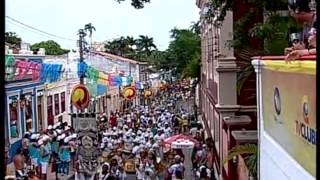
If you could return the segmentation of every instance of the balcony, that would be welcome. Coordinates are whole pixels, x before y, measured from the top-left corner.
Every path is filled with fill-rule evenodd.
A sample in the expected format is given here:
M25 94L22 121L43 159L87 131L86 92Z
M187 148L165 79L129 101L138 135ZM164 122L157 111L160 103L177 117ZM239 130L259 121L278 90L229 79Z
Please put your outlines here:
M254 57L252 63L255 68L257 76L257 95L259 132L260 148L260 176L270 180L273 174L277 174L277 179L315 179L316 169L316 151L316 93L316 56L306 56L298 60L286 63L283 56L278 57L270 56L268 57Z

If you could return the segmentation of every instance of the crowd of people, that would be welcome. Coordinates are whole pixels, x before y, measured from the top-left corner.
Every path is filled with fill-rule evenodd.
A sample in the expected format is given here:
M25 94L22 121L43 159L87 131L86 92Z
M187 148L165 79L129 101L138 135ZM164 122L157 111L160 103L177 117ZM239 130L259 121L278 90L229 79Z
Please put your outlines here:
M13 162L15 167L16 173L16 179L47 179L48 170L49 171L55 172L63 177L64 176L68 176L69 170L70 165L75 166L76 145L76 141L77 135L73 131L72 127L66 123L57 122L54 126L50 125L48 126L47 130L40 133L34 133L26 132L21 142L22 142L21 149L18 149L16 154L13 158ZM50 170L49 167L50 162L52 164Z
M110 113L109 118L105 113L97 116L99 147L101 154L99 161L101 165L96 174L95 179L107 180L108 179L114 179L123 180L128 178L128 174L132 174L139 180L143 180L170 179L174 180L183 179L186 170L184 164L185 158L192 158L193 168L194 175L203 179L210 178L212 167L212 154L208 147L212 147L209 142L204 142L204 135L201 123L197 119L194 112L184 106L189 98L193 96L188 83L168 85L167 89L157 93L152 97L147 106L132 106L124 110L119 110ZM70 170L75 173L75 179L77 179L78 169L78 163L76 154L77 150L77 135L72 127L66 123L59 122L40 133L26 133L22 141L22 148L17 150L17 154L12 158L16 169L16 179L48 179L47 175L49 171L61 178L68 178L70 174ZM164 146L164 140L176 134L184 134L189 136L199 142L199 146L195 147L192 157L185 157L181 149L172 149ZM179 101L183 103L178 104Z

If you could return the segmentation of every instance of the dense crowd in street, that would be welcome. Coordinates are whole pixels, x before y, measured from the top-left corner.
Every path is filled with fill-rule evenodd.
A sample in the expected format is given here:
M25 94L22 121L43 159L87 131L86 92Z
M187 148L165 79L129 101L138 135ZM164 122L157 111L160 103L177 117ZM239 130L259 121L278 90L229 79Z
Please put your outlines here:
M177 102L181 101L184 103L193 96L189 83L168 85L165 90L160 91L149 99L147 106L136 106L114 112L108 118L106 114L98 114L97 121L99 132L98 136L101 155L99 160L100 166L95 176L91 178L104 180L109 179L116 179L121 180L128 179L129 175L135 174L136 179L140 180L169 179L175 180L184 179L185 171L191 171L194 179L209 179L212 175L212 144L210 140L204 141L204 134L201 123L197 119L196 114L182 106L179 106ZM19 149L13 160L16 170L16 179L52 179L47 177L48 171L54 172L57 179L63 179L69 177L70 169L75 173L73 177L76 179L86 179L79 174L79 165L76 154L77 150L77 135L72 127L66 123L59 122L40 133L26 133L22 141L22 149ZM178 137L180 136L194 143L193 153L191 157L186 157L181 149L170 148L170 143L165 144L171 137ZM192 165L191 169L186 169L184 161L189 158Z

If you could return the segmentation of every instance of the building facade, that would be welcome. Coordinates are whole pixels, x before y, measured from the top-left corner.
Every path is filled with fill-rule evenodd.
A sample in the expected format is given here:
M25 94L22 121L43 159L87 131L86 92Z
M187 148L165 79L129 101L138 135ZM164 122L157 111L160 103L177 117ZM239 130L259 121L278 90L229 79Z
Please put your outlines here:
M244 158L241 156L234 157L233 161L224 162L228 155L229 150L238 144L253 143L257 143L256 118L256 105L246 104L239 100L237 92L237 73L239 69L235 55L234 50L228 43L233 40L234 26L235 19L238 15L232 11L227 11L223 22L219 22L215 21L211 22L206 21L205 17L209 7L209 0L197 0L196 3L200 10L201 38L201 72L199 92L200 100L199 106L203 125L206 130L205 135L214 141L215 162L214 163L215 175L217 179L231 180L240 179L249 179L249 171L244 162ZM240 2L239 8L242 7Z
M33 72L32 68L23 68L23 66L16 66L18 60L21 65L25 62L39 64L43 63L44 56L40 55L20 54L6 54L6 62L8 57L13 58L13 64L6 64L6 72L5 95L5 117L5 134L6 142L5 144L9 151L10 157L13 157L15 154L17 149L21 147L21 140L26 132L35 132L40 131L44 128L45 124L45 117L44 112L46 108L45 103L45 92L44 83L37 80L33 80ZM15 74L10 74L10 72L14 72L12 68L15 68Z

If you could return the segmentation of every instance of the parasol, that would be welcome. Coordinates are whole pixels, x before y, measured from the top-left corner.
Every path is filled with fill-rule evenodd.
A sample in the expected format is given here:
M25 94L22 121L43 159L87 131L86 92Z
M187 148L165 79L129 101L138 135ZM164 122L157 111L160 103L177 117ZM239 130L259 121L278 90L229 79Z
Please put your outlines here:
M180 135L175 135L163 140L163 144L166 145L172 145L173 142L180 140L180 141L185 140L191 141L191 142L195 144L193 145L198 147L200 144L197 140L188 135L178 134Z

